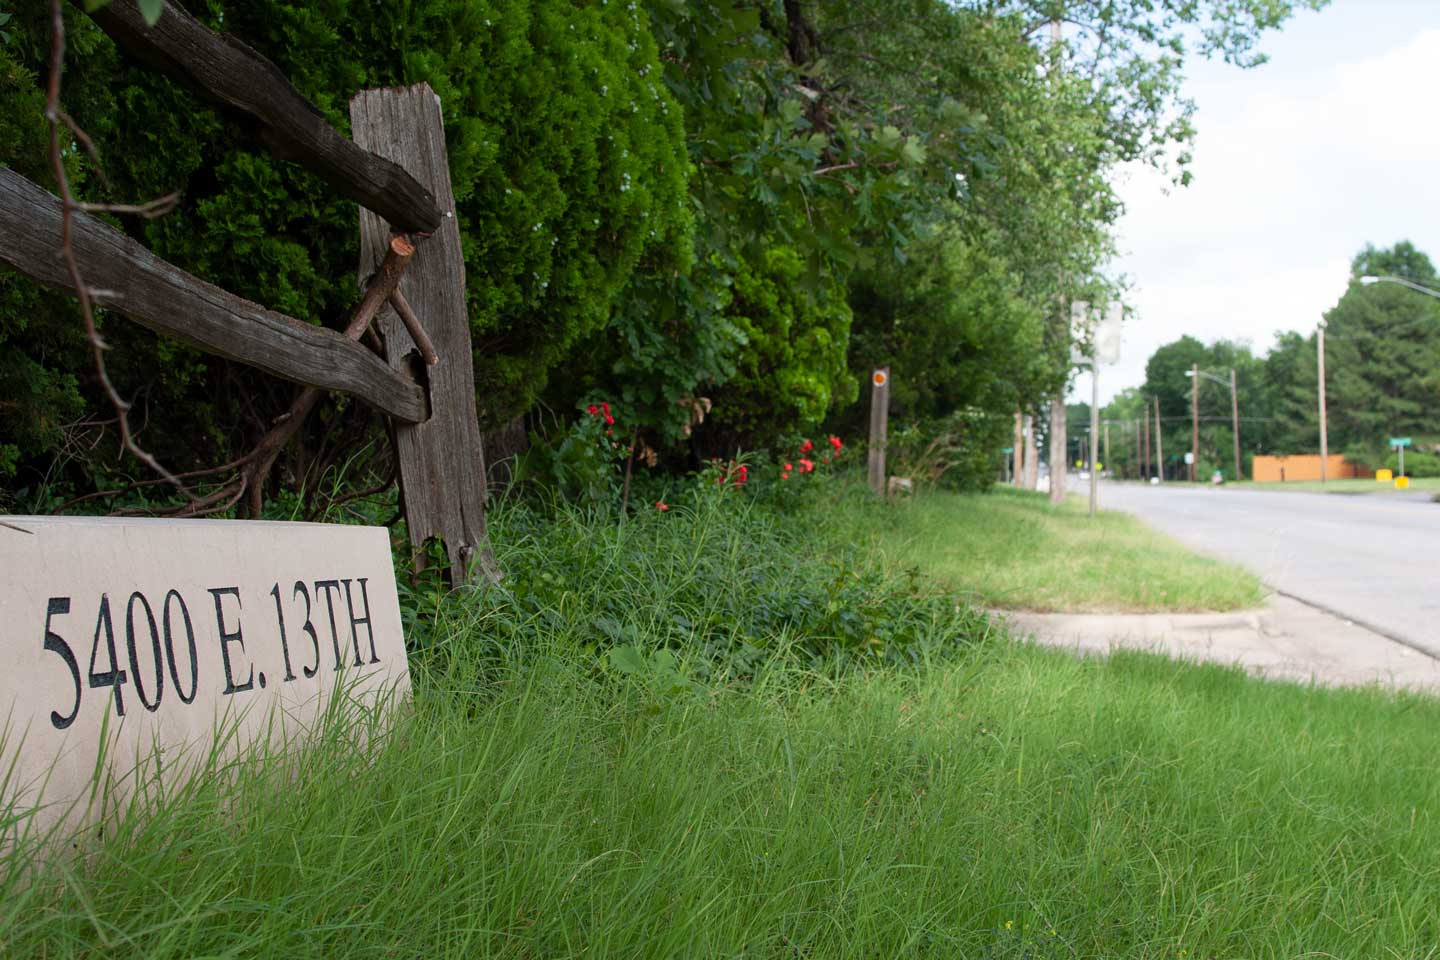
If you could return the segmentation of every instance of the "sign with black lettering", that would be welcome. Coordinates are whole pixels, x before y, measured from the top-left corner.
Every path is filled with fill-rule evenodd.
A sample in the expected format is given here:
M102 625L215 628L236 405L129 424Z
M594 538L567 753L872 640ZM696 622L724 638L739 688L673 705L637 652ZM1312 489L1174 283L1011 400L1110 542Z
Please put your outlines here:
M137 769L185 769L183 758L210 750L221 732L233 749L303 738L337 695L364 709L378 709L409 693L409 678L388 536L382 528L275 522L6 517L0 528L0 636L6 669L0 671L0 710L5 710L4 764L12 772L5 800L42 808L41 823L79 816L94 802L97 768L119 787Z

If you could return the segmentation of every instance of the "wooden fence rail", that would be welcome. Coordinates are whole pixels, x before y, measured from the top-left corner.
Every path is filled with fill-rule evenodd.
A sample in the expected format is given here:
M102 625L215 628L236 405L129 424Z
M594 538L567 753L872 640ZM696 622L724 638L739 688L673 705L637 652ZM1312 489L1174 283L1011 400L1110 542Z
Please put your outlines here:
M146 64L210 98L257 127L262 142L280 159L297 162L316 173L348 198L381 215L396 231L430 233L439 228L444 215L433 194L395 162L375 155L346 138L326 121L320 111L300 94L274 64L236 38L211 31L180 6L167 0L157 23L148 26L135 0L113 0L89 14L119 45ZM76 6L87 7L83 0L73 0Z
M99 303L156 332L291 381L353 394L402 422L416 422L425 418L427 406L423 390L409 377L392 370L368 349L335 331L299 321L239 297L179 269L114 228L85 213L75 213L71 240L82 272ZM0 258L30 277L57 289L71 290L70 274L55 251L61 234L61 200L8 168L0 168L0 221L6 224L6 239L0 243Z

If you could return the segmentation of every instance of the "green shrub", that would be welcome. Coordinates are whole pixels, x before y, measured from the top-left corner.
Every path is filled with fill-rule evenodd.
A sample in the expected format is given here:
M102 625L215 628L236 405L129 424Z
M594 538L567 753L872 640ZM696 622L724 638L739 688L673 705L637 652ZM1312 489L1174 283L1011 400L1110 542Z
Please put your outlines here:
M1440 477L1440 455L1425 452L1418 450L1407 450L1404 459L1404 473L1408 476L1418 478ZM1390 469L1398 476L1400 472L1399 467L1399 457L1397 453L1391 453L1385 460L1384 466Z
M655 265L683 266L689 258L688 175L681 112L665 86L646 14L636 3L576 3L571 0L428 0L400 5L360 0L214 2L195 12L219 30L242 39L271 59L335 126L348 132L348 100L361 88L429 82L443 101L450 169L466 258L467 295L474 332L481 416L492 424L529 408L554 368L580 339L603 326L622 287L644 255ZM175 83L122 57L87 18L67 4L70 43L63 96L67 109L97 141L113 190L79 179L86 199L131 201L179 189L184 198L179 210L157 221L124 224L126 229L161 256L222 287L307 322L335 324L355 303L356 206L300 167L276 160L241 129ZM111 363L124 390L154 399L148 439L165 448L167 437L178 437L176 456L192 455L197 426L240 445L286 403L292 391L258 375L218 373L224 363L173 347L161 355L153 340L117 321ZM0 355L22 356L0 368L0 382L25 387L0 415L24 423L44 408L73 417L78 395L63 376L89 368L74 348L75 309L7 272L0 280ZM0 51L0 156L24 175L49 186L41 96L49 29L37 3L6 26L15 38ZM6 444L32 456L55 445L53 429L31 437L6 429ZM88 371L78 385L96 405Z

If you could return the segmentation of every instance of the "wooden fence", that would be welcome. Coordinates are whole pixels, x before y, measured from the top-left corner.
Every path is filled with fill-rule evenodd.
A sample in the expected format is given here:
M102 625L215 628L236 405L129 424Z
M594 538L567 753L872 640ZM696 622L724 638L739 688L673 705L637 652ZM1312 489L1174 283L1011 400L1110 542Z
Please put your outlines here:
M409 536L418 558L427 539L440 536L445 543L453 586L499 576L489 552L485 521L485 467L477 421L469 321L465 311L465 281L438 98L427 86L360 92L350 104L355 141L344 137L292 86L276 66L233 37L216 34L169 0L154 26L147 25L135 0L114 0L89 15L120 46L147 64L211 99L254 128L272 154L312 170L361 207L360 270L363 293L344 333L312 325L255 304L187 273L95 217L70 207L70 243L88 294L96 302L160 334L300 384L292 406L240 465L232 500L213 499L206 510L225 506L248 494L258 506L260 484L286 442L296 433L324 389L350 394L383 412L395 425L399 484ZM0 217L9 229L0 258L36 281L73 292L72 274L58 256L66 212L65 201L7 168L0 168ZM376 319L381 352L360 343Z

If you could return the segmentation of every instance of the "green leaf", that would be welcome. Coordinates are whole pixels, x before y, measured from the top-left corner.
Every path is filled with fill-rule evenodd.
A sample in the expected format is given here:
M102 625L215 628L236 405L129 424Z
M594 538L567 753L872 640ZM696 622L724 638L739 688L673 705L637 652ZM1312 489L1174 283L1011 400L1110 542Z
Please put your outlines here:
M610 662L612 667L623 674L634 676L647 672L647 665L643 654L634 645L626 645L620 647L612 648L609 653Z

